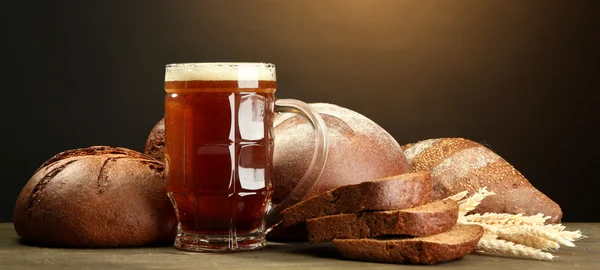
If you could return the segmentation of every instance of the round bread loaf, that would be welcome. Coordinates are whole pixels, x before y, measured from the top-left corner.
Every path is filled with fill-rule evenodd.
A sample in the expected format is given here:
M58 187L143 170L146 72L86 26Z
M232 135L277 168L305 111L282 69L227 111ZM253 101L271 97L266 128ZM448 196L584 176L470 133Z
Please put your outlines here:
M360 183L409 172L409 164L399 144L387 131L368 118L352 110L332 104L322 103L309 104L320 113L328 128L329 149L328 158L324 170L319 179L305 197L307 198L341 186ZM278 203L288 195L307 170L311 161L314 149L314 130L311 124L303 117L292 114L280 114L275 117L274 124L275 141L274 154L274 187L273 202Z
M150 133L146 141L144 153L153 157L154 158L164 162L165 151L164 134L164 118L162 118L153 128Z
M173 240L176 221L174 210L167 197L163 175L164 167L162 163L148 156L129 149L104 146L93 147L70 150L57 154L41 166L27 183L20 194L16 203L13 219L15 229L20 237L26 241L49 246L94 247L137 246L168 242Z
M324 170L319 179L305 197L306 198L323 193L329 190L342 186L360 183L409 172L409 164L399 144L386 130L368 118L352 110L332 104L322 103L309 104L320 113L328 128L329 149L328 158ZM274 121L275 142L274 153L274 187L273 202L277 203L284 199L291 191L306 171L311 161L314 149L314 130L311 124L303 117L292 114L278 114ZM267 236L269 240L280 241L306 241L308 237L304 223L297 226L286 227L276 226Z

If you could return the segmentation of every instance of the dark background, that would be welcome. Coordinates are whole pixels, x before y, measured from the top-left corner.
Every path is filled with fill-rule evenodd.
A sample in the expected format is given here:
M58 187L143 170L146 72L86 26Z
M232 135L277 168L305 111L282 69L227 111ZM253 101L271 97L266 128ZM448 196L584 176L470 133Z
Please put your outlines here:
M354 0L270 1L129 1L23 1L3 10L4 78L1 171L0 221L10 221L17 194L39 165L56 153L69 149L97 145L120 146L142 151L148 132L163 113L163 84L165 64L178 62L243 61L271 62L277 65L278 97L333 103L352 109L369 117L386 129L402 144L435 137L459 136L485 143L520 170L532 184L560 204L564 212L564 221L600 221L598 198L599 194L598 99L600 67L600 14L597 1L449 1Z

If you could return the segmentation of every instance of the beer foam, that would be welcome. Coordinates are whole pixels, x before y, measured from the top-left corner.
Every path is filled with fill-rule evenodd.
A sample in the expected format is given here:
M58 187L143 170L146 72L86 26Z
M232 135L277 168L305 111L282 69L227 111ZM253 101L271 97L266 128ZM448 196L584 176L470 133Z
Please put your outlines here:
M234 63L224 62L222 63L188 63L170 64L166 66L165 81L189 81L193 80L216 81L276 81L275 68L274 64L262 63Z

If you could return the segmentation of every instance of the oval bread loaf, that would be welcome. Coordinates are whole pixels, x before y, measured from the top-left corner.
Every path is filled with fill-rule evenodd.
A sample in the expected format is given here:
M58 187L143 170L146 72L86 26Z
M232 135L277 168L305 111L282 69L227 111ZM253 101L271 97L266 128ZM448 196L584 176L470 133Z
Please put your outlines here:
M176 220L173 208L167 197L163 175L163 164L153 158L129 149L104 146L93 147L70 150L57 154L41 166L23 188L16 203L13 220L18 235L26 241L49 246L93 247L136 246L169 242L173 240Z
M410 163L412 172L425 171L430 171L433 185L433 199L442 199L460 192L467 190L471 193L476 191L480 188L487 186L489 191L493 191L497 194L487 198L472 212L477 213L493 212L502 213L533 215L540 213L551 217L547 222L558 223L562 217L562 212L559 205L531 185L529 181L516 169L504 159L490 149L476 142L462 138L436 138L409 144L403 146L406 156Z

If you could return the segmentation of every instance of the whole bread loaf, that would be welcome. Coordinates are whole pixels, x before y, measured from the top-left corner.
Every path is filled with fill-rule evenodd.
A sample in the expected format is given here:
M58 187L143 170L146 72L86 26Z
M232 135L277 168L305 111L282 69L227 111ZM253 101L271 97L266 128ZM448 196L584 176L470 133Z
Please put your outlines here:
M308 198L325 192L334 188L401 174L409 171L409 165L399 144L386 130L362 114L346 108L332 104L322 103L310 103L311 107L318 111L328 127L329 150L328 158L323 172L318 180L304 198ZM275 137L274 146L274 187L273 202L277 203L283 200L291 191L307 170L311 161L314 149L314 130L310 123L303 117L292 114L278 114L274 120L274 131Z
M394 239L394 237L381 239L334 239L333 242L337 251L346 259L377 262L405 264L431 264L458 259L472 252L483 235L484 229L477 225L464 225L458 224L450 230L446 232L429 236L413 238L404 238Z
M399 210L377 211L369 211L357 213L332 215L310 219L306 221L309 243L327 242L336 239L350 239L371 238L386 235L396 235L427 236L449 231L457 222L459 206L454 200L442 200L411 208Z
M435 138L421 141L403 146L405 154L411 165L411 172L430 171L433 185L433 199L442 199L462 191L467 190L471 193L486 185L489 191L493 191L497 194L487 198L472 212L477 213L491 212L532 215L540 213L551 217L548 221L554 223L559 223L563 215L559 205L538 190L516 169L504 159L485 146L470 140L462 138Z
M431 193L431 183L428 172L419 172L417 173L409 173L356 184L342 186L314 196L300 202L286 209L281 212L283 226L290 226L304 222L308 219L329 215L344 213L356 213L367 210L391 210L408 208L424 204L430 201Z
M163 176L164 164L151 157L129 149L105 146L95 146L67 151L55 155L41 166L23 188L16 202L13 219L15 230L23 240L37 244L53 246L92 247L136 246L173 242L176 220L174 210L167 197Z

